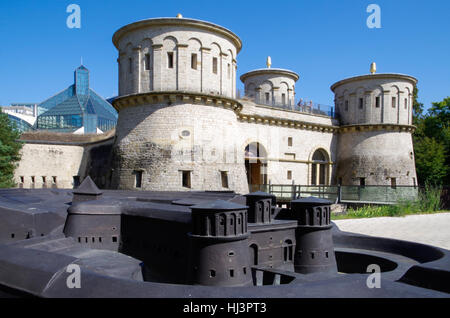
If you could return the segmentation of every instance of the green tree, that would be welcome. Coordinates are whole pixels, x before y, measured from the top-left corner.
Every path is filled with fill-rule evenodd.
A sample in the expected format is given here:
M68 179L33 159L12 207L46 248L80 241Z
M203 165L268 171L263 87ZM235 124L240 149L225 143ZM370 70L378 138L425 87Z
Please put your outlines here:
M413 110L414 124L417 128L413 138L416 157L416 165L418 178L421 185L430 182L436 184L450 184L450 124L450 97L445 98L443 101L432 103L432 107L424 115L423 110L423 105L417 101L417 96L418 90L414 89L414 101Z
M423 137L416 141L414 145L415 149L415 160L418 179L420 184L442 184L448 173L448 168L445 161L446 161L445 147L442 143L437 141L433 138L427 137Z
M14 169L16 168L16 164L20 159L20 151L22 144L16 140L21 136L14 124L12 124L7 115L8 114L0 113L0 188L13 187L15 184L13 179L14 173Z

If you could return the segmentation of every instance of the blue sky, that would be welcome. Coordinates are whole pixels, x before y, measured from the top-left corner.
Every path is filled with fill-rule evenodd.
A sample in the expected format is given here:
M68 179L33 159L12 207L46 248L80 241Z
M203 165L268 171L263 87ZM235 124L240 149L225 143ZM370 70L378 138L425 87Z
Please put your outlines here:
M80 63L80 56L91 72L91 88L104 97L116 96L118 90L117 71L117 52L111 41L113 33L122 26L142 19L160 17L174 17L180 12L185 17L209 21L224 26L238 35L243 42L243 48L238 57L238 76L253 69L264 67L267 55L272 57L272 67L290 69L301 75L296 87L298 97L329 105L333 105L333 95L329 88L334 82L347 77L369 73L369 67L372 60L377 63L378 73L401 73L411 75L419 79L419 100L429 107L433 101L439 101L450 95L450 0L430 0L426 1L410 0L308 0L260 1L248 0L182 0L159 1L149 0L1 0L0 5L0 37L2 44L0 51L0 105L7 105L13 102L41 102L73 83L73 71ZM66 25L66 7L73 2L81 7L81 29L69 29ZM369 29L365 23L369 15L366 11L367 6L374 3L381 7L381 29ZM238 88L242 90L243 86L239 81Z

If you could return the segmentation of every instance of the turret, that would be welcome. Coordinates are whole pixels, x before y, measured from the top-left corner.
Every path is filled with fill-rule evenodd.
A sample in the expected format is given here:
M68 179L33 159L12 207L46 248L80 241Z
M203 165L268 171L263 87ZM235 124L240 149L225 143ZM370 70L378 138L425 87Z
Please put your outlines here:
M337 272L337 267L332 236L332 227L330 219L331 212L331 202L323 199L311 197L309 198L304 198L291 201L291 209L292 217L298 221L298 226L296 230L296 245L294 259L294 266L296 272L305 274L319 272Z
M248 250L247 207L230 202L219 200L212 202L191 207L192 211L192 232L189 236L191 241L190 279L193 284L213 286L244 286L252 284L252 277L250 269L250 262Z
M271 68L272 62L270 56L267 61L267 68L254 70L244 74L240 78L245 87L245 96L253 100L255 103L273 106L290 107L295 107L295 84L299 78L298 74L289 70L273 68Z
M390 185L394 187L398 185L416 185L417 180L415 168L412 139L412 134L415 128L412 124L412 117L413 91L417 81L414 77L400 74L376 74L376 67L372 65L371 74L354 77L342 80L332 85L331 89L335 95L335 106L341 126L337 150L337 173L338 183L345 185Z
M274 218L276 199L275 195L270 194L262 192L256 192L245 195L246 199L246 205L249 207L248 212L248 222L258 224L271 223Z

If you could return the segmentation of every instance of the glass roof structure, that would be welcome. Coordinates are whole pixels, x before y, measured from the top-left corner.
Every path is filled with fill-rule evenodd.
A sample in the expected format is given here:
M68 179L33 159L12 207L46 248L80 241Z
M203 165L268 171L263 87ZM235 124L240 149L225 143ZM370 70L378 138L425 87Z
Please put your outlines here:
M39 111L38 118L35 125L35 129L52 130L60 132L74 132L84 127L84 133L97 133L98 129L105 132L114 128L117 122L117 113L110 103L109 103L92 90L89 85L89 70L82 65L75 70L74 75L74 84L38 105Z
M7 114L8 117L11 122L11 123L15 124L15 129L16 129L21 132L25 132L31 130L33 130L33 126L24 120L20 118L10 114Z

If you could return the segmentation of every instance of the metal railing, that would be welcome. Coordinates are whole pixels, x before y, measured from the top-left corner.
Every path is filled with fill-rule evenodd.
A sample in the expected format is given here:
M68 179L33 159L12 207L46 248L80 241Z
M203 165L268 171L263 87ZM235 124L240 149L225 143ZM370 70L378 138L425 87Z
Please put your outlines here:
M277 197L277 201L282 202L288 202L293 199L313 196L329 200L334 203L361 203L384 204L393 204L400 201L417 200L419 192L419 187L415 186L350 186L300 185L285 185L269 184L267 185L250 185L250 192L261 191L273 194Z
M273 100L268 101L263 99L262 100L257 98L245 96L244 98L252 101L259 105L263 105L287 110L291 110L300 112L308 114L324 116L330 117L334 118L336 114L335 113L334 107L317 103L311 101L307 102L303 102L301 99L293 104L291 100L289 100L284 103L277 102Z

